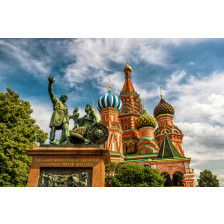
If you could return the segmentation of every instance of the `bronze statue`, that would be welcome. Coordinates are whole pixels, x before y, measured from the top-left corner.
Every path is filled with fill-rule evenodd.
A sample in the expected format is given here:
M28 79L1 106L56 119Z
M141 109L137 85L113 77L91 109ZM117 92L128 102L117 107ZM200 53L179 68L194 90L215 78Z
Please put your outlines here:
M99 120L93 108L88 104L87 104L85 108L86 115L84 117L77 119L77 125L78 123L79 127L74 127L73 130L70 131L70 136L73 137L83 140L86 143L84 144L88 144L89 142L90 141L86 138L87 136L87 132L90 127L95 123L99 121Z
M67 105L65 104L68 97L65 95L61 95L60 100L57 99L53 92L52 85L54 81L55 83L54 77L50 76L48 78L49 83L48 88L49 95L53 105L53 113L51 117L50 125L49 125L51 129L49 143L52 144L61 144L65 142L68 144L84 144L82 143L89 144L91 143L96 144L101 144L105 143L108 138L109 134L108 130L106 126L100 123L95 111L94 112L94 108L87 104L85 108L86 115L79 119L78 107L74 108L73 115L69 115ZM54 141L55 137L56 130L62 130L61 136L59 140ZM74 128L69 131L69 122L70 118L74 120Z
M77 128L78 124L77 122L79 117L78 109L79 111L78 107L76 107L73 112L73 115L69 115L69 119L71 119L71 117L74 121L74 125L73 129Z
M69 125L68 110L67 105L64 103L66 102L68 97L65 95L61 95L60 99L59 101L55 95L54 95L52 87L53 82L55 82L54 77L50 76L48 78L49 83L48 88L49 95L53 105L53 111L54 111L51 117L50 125L49 125L51 129L50 136L50 143L52 144L56 143L54 142L55 134L56 130L62 130L61 139L60 137L59 144L65 141L65 139L69 145L70 142Z

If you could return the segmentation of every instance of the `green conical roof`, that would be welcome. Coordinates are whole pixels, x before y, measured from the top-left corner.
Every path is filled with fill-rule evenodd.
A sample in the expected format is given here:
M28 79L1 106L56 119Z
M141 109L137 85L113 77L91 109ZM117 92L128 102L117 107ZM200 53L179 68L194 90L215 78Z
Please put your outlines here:
M175 158L177 157L182 158L182 157L176 148L173 144L169 137L168 137L166 133L165 133L162 144L159 151L157 158Z

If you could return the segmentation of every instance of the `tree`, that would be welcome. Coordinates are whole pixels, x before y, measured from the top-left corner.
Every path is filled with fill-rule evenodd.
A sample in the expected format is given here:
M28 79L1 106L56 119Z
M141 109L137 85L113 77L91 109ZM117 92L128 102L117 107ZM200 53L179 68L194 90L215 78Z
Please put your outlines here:
M198 183L198 186L201 187L219 187L219 179L218 181L217 176L212 174L212 172L208 170L205 170L201 172L200 173L199 179L197 179Z
M106 172L106 178L105 182L107 187L161 187L163 186L165 182L165 177L161 176L158 170L154 169L149 166L143 166L138 164L128 163L118 163L120 164L113 163L109 163L111 164L107 165L105 170Z
M29 102L19 99L19 94L15 93L12 89L7 88L7 93L0 93L0 186L16 186L20 187L26 185L29 173L31 162L31 158L26 154L25 149L32 148L37 146L36 142L43 143L47 140L47 133L41 130L39 126L35 124L35 120L31 118L32 109Z

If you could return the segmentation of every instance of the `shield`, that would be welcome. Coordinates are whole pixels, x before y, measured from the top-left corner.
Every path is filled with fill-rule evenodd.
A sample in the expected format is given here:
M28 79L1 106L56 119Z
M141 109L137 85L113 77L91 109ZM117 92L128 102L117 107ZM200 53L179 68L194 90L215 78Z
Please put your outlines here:
M98 122L94 124L88 129L87 136L88 140L92 142L94 144L103 144L107 141L109 134L109 132L106 126L99 122Z

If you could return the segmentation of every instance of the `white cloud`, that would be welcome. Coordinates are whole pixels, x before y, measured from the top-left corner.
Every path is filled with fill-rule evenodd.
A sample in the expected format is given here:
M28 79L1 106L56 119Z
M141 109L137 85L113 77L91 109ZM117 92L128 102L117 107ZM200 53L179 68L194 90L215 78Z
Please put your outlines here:
M72 42L69 47L70 53L72 57L76 58L76 62L70 65L66 70L65 77L69 82L71 86L77 85L78 83L82 83L88 80L92 80L92 81L104 78L105 72L109 72L113 73L113 71L109 71L108 64L111 60L116 62L121 61L126 62L125 55L126 55L124 51L128 49L126 45L127 39L77 39ZM102 83L100 83L102 87Z
M40 128L49 134L50 133L50 129L49 127L51 116L53 109L52 105L48 104L44 104L40 101L36 100L30 100L31 107L33 110L33 112L31 116L35 119Z
M196 79L195 77L189 76L187 81L184 85L171 79L171 83L167 84L166 88L167 96L176 94L176 99L172 103L175 108L176 112L175 120L178 122L186 122L191 123L195 122L206 123L213 125L224 125L224 103L223 99L224 91L223 85L224 81L224 73L214 73L208 77L203 77L200 79ZM172 85L172 88L169 86Z
M109 80L110 78L111 82L111 90L113 94L119 95L123 87L124 83L124 74L120 72L113 73L107 76L104 75L103 72L100 72L98 77L96 77L95 84L95 88L96 86L99 90L100 94L106 94L108 92ZM91 84L94 85L94 84L95 83Z
M114 71L110 70L110 63L119 63L125 65L127 58L130 65L132 61L138 64L138 63L143 61L150 64L163 66L167 66L167 61L168 57L167 52L163 46L170 45L179 45L187 40L159 39L76 39L70 43L69 48L70 57L76 59L74 63L69 65L65 70L65 77L71 87L75 86L77 87L79 83L83 83L87 81L87 80L96 81L100 89L104 88L104 84L106 74L111 74L108 76L115 76ZM118 77L117 82L121 82L123 80L121 72L121 77ZM123 67L119 68L122 72ZM99 80L103 80L103 82L99 82Z
M1 49L3 51L13 59L17 61L20 67L24 69L34 75L38 75L38 77L48 74L49 74L49 68L46 64L46 58L47 57L41 56L44 57L44 60L38 59L33 57L30 51L26 50L25 45L26 47L27 43L26 40L20 40L20 43L14 42L16 43L12 43L4 40L0 40L0 46L2 46Z

